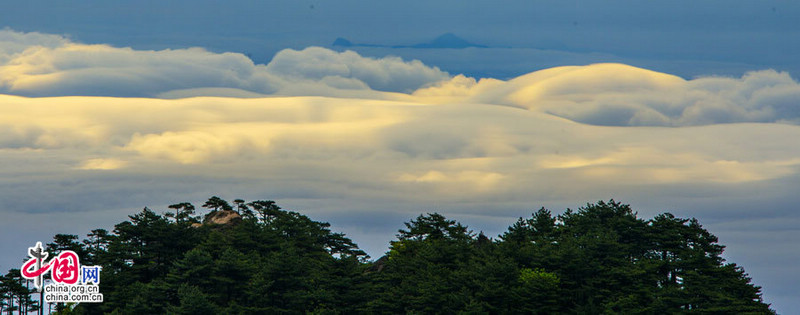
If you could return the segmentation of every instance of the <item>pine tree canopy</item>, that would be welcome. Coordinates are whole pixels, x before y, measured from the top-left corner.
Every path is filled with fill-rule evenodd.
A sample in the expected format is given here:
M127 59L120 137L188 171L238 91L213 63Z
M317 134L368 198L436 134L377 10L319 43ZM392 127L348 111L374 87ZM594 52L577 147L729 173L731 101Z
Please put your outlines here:
M227 210L227 216L236 218L223 224L201 219L196 207L188 202L175 203L163 215L146 207L109 231L95 228L82 239L75 235L56 234L46 248L52 255L64 249L79 253L83 265L100 265L104 302L56 307L63 314L267 314L290 313L339 314L376 314L420 313L431 314L480 313L506 314L600 313L643 314L699 313L724 314L774 314L761 297L761 288L753 284L743 268L722 258L724 246L695 219L684 219L665 212L650 219L639 218L629 206L615 201L602 201L556 215L543 208L515 222L494 240L438 213L423 214L405 223L383 258L372 260L342 233L332 232L328 223L315 221L304 215L279 208L273 200L234 200L233 205L215 195L201 206L213 213ZM0 277L0 312L38 307L16 269Z

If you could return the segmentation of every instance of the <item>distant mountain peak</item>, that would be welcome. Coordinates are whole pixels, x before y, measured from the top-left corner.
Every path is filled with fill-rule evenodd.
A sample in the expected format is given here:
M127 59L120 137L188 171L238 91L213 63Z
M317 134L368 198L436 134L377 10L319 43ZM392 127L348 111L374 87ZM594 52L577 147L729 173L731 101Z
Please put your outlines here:
M428 43L419 44L412 47L416 48L457 48L480 47L484 48L488 46L472 43L452 33L448 32L437 37L432 41Z
M333 46L336 46L351 47L355 45L350 41L344 38L340 37L337 37L333 43Z
M403 48L423 48L446 49L459 49L472 47L487 48L488 46L473 43L459 37L453 33L448 32L441 35L429 42L412 45L408 46L404 45L392 45L394 46L372 44L354 43L349 40L342 37L337 37L331 46L346 47L380 47Z
M446 33L441 35L434 39L432 43L436 44L449 45L471 45L473 44L459 37L452 33Z

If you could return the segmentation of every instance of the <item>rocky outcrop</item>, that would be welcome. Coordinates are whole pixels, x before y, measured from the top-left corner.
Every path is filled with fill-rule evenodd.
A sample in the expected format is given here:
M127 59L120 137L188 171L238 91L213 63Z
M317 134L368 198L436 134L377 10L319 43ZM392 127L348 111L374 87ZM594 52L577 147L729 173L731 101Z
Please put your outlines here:
M373 262L371 266L366 269L364 273L381 272L384 268L386 264L388 261L388 256L384 255L374 262Z
M216 210L218 211L213 211L205 216L203 223L205 225L234 225L242 221L242 217L234 211L230 210Z

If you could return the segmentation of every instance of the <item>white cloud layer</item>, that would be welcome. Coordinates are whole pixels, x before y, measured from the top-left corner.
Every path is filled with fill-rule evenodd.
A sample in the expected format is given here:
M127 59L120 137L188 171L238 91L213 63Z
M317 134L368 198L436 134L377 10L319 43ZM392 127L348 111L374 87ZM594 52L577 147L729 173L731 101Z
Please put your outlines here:
M325 48L311 47L300 51L286 49L278 53L266 67L268 72L290 80L316 80L324 82L333 87L345 89L356 89L369 88L382 91L405 92L413 91L423 85L448 79L449 75L436 68L428 67L417 60L406 62L397 57L387 57L379 59L365 58L352 51L338 53Z
M615 181L645 185L748 184L797 176L800 148L793 143L800 138L800 127L789 124L724 124L684 128L608 127L581 124L544 113L518 108L480 104L424 104L416 102L316 97L228 98L208 97L171 100L135 98L82 97L30 98L0 95L0 129L0 150L4 155L47 156L57 165L65 165L71 170L127 171L142 174L171 172L195 165L227 172L231 177L253 175L246 169L275 169L304 178L335 176L316 173L319 169L357 167L344 175L346 181L373 183L377 187L400 191L423 189L414 193L417 198L448 199L468 192L475 198L497 194L527 196L531 179L544 178L558 191L548 193L568 198ZM370 190L348 192L356 198L379 192Z
M183 97L196 95L257 96L263 94L353 96L379 97L379 91L394 92L409 91L450 77L447 73L424 65L418 61L407 61L394 57L375 59L363 57L352 51L340 53L317 47L312 47L299 51L289 49L279 52L268 65L257 65L244 55L236 53L213 53L200 48L151 51L76 43L60 36L36 33L21 33L6 29L0 31L0 91L10 94L36 96L86 95L136 97Z
M614 126L682 126L748 122L775 122L800 123L800 85L788 73L769 70L749 72L740 78L718 77L704 77L688 80L675 76L620 64L595 64L587 66L572 66L553 68L535 72L506 81L487 79L477 82L473 79L459 76L431 87L417 90L414 95L438 101L501 104L545 112L587 124Z
M0 92L26 96L98 95L102 96L181 98L197 96L245 97L254 98L275 95L349 97L353 98L397 100L427 103L476 103L505 105L543 112L587 124L613 126L684 126L747 122L778 122L795 124L800 122L800 85L788 73L766 70L749 72L740 78L722 77L702 77L689 80L666 74L620 64L600 64L558 67L534 72L506 81L491 79L476 80L462 75L453 77L437 68L427 66L418 61L405 61L397 57L373 58L363 57L352 51L336 52L318 47L280 51L268 65L257 65L240 53L214 53L198 48L152 51L75 43L61 36L1 30L0 39ZM15 130L16 138L31 134L32 130Z

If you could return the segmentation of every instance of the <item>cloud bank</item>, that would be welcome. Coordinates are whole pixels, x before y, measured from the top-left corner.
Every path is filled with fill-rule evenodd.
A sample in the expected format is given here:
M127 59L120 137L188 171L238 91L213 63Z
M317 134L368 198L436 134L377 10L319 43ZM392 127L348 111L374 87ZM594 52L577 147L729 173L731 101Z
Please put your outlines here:
M470 78L459 76L435 86L414 91L414 95L440 101L500 104L544 112L587 124L611 126L684 126L750 122L780 122L797 124L800 120L800 85L788 73L769 70L749 72L740 78L718 77L704 77L688 80L675 76L620 64L595 64L587 66L570 66L553 68L535 72L506 81L485 79L478 82Z
M405 92L449 78L449 74L416 61L405 61L396 57L377 59L362 57L351 50L340 53L317 47L310 47L300 51L288 49L279 52L268 65L257 65L244 55L236 53L213 53L201 48L148 51L102 45L90 45L73 42L61 36L36 33L21 33L6 29L0 32L0 91L9 94L29 96L51 96L82 95L130 97L182 97L225 93L229 96L260 96L264 94L299 95L366 95L379 98L380 92Z
M703 77L687 80L676 76L620 64L599 64L557 67L533 72L507 81L492 79L478 80L460 75L452 77L447 73L416 61L405 61L396 57L374 58L363 57L352 51L337 52L317 47L295 50L287 49L280 52L266 65L258 65L242 54L210 52L200 48L152 51L75 43L61 36L3 30L0 34L0 88L1 93L25 96L97 96L183 98L197 96L245 97L286 96L321 96L392 100L428 103L474 103L512 106L550 114L587 124L609 126L688 126L746 122L765 123L775 122L797 124L800 120L800 84L787 73L770 70L752 71L739 78L725 77Z

